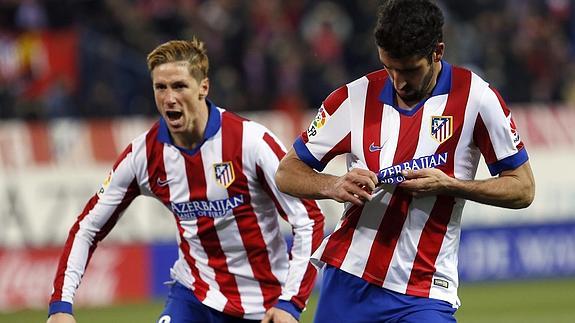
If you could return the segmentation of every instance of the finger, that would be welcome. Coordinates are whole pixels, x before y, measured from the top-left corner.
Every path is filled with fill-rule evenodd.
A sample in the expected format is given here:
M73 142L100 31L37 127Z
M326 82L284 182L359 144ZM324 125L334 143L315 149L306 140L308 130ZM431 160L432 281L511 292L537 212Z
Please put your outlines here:
M370 192L374 190L378 181L377 182L377 177L374 173L368 172L364 173L366 174L350 174L350 176L348 176L348 180L352 183L356 184L360 187L365 188Z
M349 202L355 205L360 206L364 205L364 201L358 196L351 193L346 192L341 196L340 201L341 202Z

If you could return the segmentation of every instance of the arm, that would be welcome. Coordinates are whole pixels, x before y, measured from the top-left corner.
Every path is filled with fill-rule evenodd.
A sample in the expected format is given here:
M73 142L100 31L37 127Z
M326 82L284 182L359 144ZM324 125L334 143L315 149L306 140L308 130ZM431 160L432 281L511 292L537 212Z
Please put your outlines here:
M53 292L50 300L49 311L49 322L70 322L73 301L75 294L87 267L90 259L97 245L111 230L125 209L139 193L139 189L136 183L135 174L131 166L131 145L121 156L108 177L98 192L90 199L70 230L57 269L53 285ZM70 315L53 315L59 313L65 313Z
M277 304L267 310L265 318L262 322L295 322L299 317L306 304L314 285L317 269L309 261L312 254L322 242L324 226L324 216L315 201L296 198L284 194L279 191L274 179L275 172L280 160L285 154L284 149L279 142L272 135L265 133L263 139L263 144L258 147L257 158L257 165L263 172L258 178L266 192L274 202L279 214L291 224L293 235L293 242L287 277Z
M502 171L498 177L482 180L459 180L448 176L440 170L436 169L423 169L415 171L411 170L402 173L407 179L398 186L409 192L415 197L443 194L466 199L485 204L507 208L518 209L528 207L532 202L534 198L535 184L531 168L528 161L515 169L511 170Z
M281 161L276 174L276 182L279 189L283 192L297 197L315 199L332 199L339 202L350 202L357 205L361 205L366 201L371 200L371 194L378 182L376 174L368 170L358 169L354 169L350 171L342 176L336 176L317 172L301 160L297 155L293 147Z
M76 321L73 315L66 313L55 313L48 318L47 323L76 323Z

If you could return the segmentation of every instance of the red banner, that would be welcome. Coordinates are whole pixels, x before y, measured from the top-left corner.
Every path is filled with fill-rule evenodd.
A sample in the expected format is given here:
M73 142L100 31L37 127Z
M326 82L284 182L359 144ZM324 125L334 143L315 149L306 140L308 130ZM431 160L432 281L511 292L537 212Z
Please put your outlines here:
M103 305L118 302L141 300L149 297L151 293L150 280L150 260L148 248L142 245L132 245L128 246L102 246L97 249L91 261L86 274L83 279L75 299L75 304L86 305ZM61 250L60 248L40 248L38 249L0 249L0 310L13 310L19 308L47 308L53 281Z

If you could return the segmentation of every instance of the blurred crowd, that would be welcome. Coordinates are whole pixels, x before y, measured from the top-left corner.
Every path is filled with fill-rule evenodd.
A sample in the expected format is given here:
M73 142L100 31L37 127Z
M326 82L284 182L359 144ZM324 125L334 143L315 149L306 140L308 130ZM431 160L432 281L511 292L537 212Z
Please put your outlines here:
M372 35L378 4L376 0L349 1L275 0L176 0L166 1L144 0L1 0L0 5L0 118L45 119L60 117L105 117L137 114L150 115L156 113L149 74L146 65L146 54L157 45L171 39L188 39L195 34L206 42L210 59L211 98L219 105L234 111L275 109L296 113L318 107L325 96L339 86L381 67ZM438 0L446 15L445 35L447 60L454 64L469 67L496 87L509 103L564 103L575 107L575 4L569 0Z

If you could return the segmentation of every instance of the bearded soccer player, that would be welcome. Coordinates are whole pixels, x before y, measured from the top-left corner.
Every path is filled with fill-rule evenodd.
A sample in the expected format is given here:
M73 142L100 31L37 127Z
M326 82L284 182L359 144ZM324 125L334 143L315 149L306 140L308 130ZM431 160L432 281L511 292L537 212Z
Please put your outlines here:
M209 88L208 73L208 58L203 43L195 38L191 41L171 41L159 46L149 54L147 60L152 79L156 104L161 117L149 130L132 141L118 159L104 185L90 200L70 231L54 282L48 322L75 322L71 312L74 295L96 245L107 235L128 205L139 195L150 196L160 201L173 213L178 231L179 257L171 269L173 281L165 308L157 322L297 322L314 284L316 269L309 264L309 257L319 245L323 236L324 218L315 202L292 197L279 192L275 184L274 173L285 151L274 135L262 125L242 118L217 106L207 98ZM278 223L278 215L288 221L293 228L294 240L290 258Z
M303 198L330 199L346 203L344 213L334 232L324 240L312 257L312 262L326 268L315 319L320 322L455 322L454 314L459 305L457 265L461 215L466 200L507 208L520 209L530 205L534 197L534 181L526 150L519 136L509 110L497 90L471 71L451 65L443 59L445 45L442 39L443 14L433 2L425 0L389 0L380 7L374 35L382 68L337 89L325 99L309 129L298 138L278 168L276 182L281 191ZM320 173L331 159L340 153L347 156L348 172L342 176ZM474 180L481 154L484 158L493 178Z

